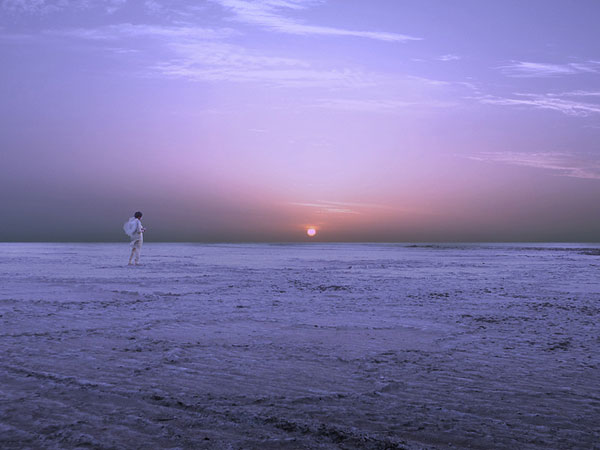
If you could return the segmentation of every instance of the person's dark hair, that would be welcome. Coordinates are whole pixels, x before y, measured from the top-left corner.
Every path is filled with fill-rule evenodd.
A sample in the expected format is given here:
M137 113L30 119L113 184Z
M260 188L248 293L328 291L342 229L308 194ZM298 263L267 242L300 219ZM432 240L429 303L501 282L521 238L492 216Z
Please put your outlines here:
M142 216L143 215L142 212L138 211L136 213L135 211L134 217L138 219L140 219Z

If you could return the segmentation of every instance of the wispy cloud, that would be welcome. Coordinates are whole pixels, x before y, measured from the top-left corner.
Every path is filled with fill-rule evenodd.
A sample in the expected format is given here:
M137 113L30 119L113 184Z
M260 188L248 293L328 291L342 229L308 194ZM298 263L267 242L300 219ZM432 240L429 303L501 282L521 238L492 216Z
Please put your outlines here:
M368 73L365 78L376 88L372 89L368 86L359 91L347 91L334 96L328 95L316 99L305 106L312 108L327 109L350 112L391 114L407 112L413 113L430 112L446 108L453 108L459 106L466 94L472 95L480 93L478 89L473 83L458 81L450 81L407 75L399 75Z
M571 91L573 92L537 94L517 93L510 97L486 96L482 96L475 98L480 102L486 104L505 106L529 107L537 109L553 110L570 116L585 117L600 113L600 92L584 91Z
M65 2L52 2L44 0L3 0L0 5L3 10L14 13L37 14L42 14L62 9L65 7Z
M51 30L45 34L110 43L108 50L119 48L118 53L124 53L126 49L143 51L145 41L152 40L165 50L164 57L149 67L150 73L166 77L201 81L256 82L285 87L363 87L375 84L374 76L357 69L317 67L305 60L268 54L227 42L228 38L236 36L238 32L228 28L215 29L198 27L189 25L150 25L124 23L89 29Z
M446 54L438 57L437 60L445 62L460 60L462 58L458 55L454 54Z
M48 30L44 34L73 37L82 39L99 40L117 40L135 38L148 38L163 39L166 43L183 39L194 40L210 40L223 39L237 34L234 30L226 28L215 29L188 25L156 25L142 24L120 23L121 24L108 25L103 27L54 30Z
M206 57L210 58L214 56L204 54L186 55L186 59L181 59L170 62L155 64L154 69L162 75L177 78L183 78L193 81L218 81L241 82L253 82L284 87L358 87L368 85L368 80L363 80L363 73L347 70L321 70L297 67L281 67L278 57L269 62L269 58L262 56L256 58L250 55L237 54L237 57L243 57L247 64L242 66L238 61L231 65L221 62L217 65L209 65L205 64ZM256 65L253 60L261 62Z
M127 3L127 0L3 0L0 4L0 9L14 13L29 14L47 14L60 11L67 9L83 9L98 8L103 9L106 13L111 14L117 11Z
M388 206L379 204L352 202L326 201L319 200L314 202L291 202L290 205L299 206L309 208L316 209L320 212L328 213L349 214L361 214L366 209L394 209Z
M420 40L421 38L401 34L382 31L360 31L334 27L317 25L310 25L284 15L285 13L302 10L320 3L320 1L308 0L211 0L219 4L234 14L235 20L242 22L259 26L266 29L282 33L301 35L351 36L391 42L404 42L414 40Z
M108 0L106 6L105 6L107 14L112 14L119 10L120 9L126 4L128 0Z
M313 202L315 203L307 202L306 203L300 202L291 202L290 205L305 207L309 208L316 209L320 212L342 214L359 214L361 213L351 208L350 205L338 202Z
M600 91L591 91L577 90L575 91L571 91L560 94L558 94L564 96L583 97L600 97Z
M417 81L425 85L436 87L459 87L467 89L475 92L479 92L479 88L475 83L467 81L450 81L410 75L405 78Z
M143 5L145 13L153 17L159 17L162 21L167 20L174 22L179 22L186 21L193 22L197 20L208 8L206 1L188 0L143 0ZM141 0L137 0L140 4Z
M600 179L600 160L584 156L579 156L574 154L550 152L531 153L517 152L482 152L482 153L467 156L467 158L475 161L492 162L549 170L560 176L589 179Z
M154 69L166 76L203 81L256 82L285 87L356 87L367 86L373 84L368 75L359 70L322 68L314 67L310 62L300 59L267 55L236 45L220 42L205 42L198 46L196 42L174 42L169 45L176 56L167 62L160 63L155 65Z
M392 113L402 111L413 111L420 108L443 108L456 106L455 102L437 100L417 101L390 100L372 99L368 98L364 99L332 98L324 98L310 106L321 108L357 112L367 112Z
M586 73L596 73L600 71L600 63L596 61L589 61L574 63L557 64L549 63L528 62L518 61L514 61L510 63L499 67L505 76L520 78L547 77L552 77L572 75Z
M169 19L160 24L152 17L152 23L118 23L96 27L45 30L36 35L44 40L48 37L85 40L94 43L95 48L127 56L129 62L140 62L140 70L134 74L204 82L218 82L255 83L278 87L305 87L330 89L321 100L307 101L307 105L342 110L390 112L420 107L447 107L457 103L448 101L447 91L462 84L404 75L395 75L368 71L358 66L349 66L347 62L339 63L332 59L313 61L304 57L293 57L264 48L245 45L242 39L244 30L219 25L203 26L187 21ZM354 35L384 40L403 41L403 35L374 32L364 32L318 26L314 27L283 16L286 12L301 11L322 2L309 0L257 0L252 2L239 0L211 0L236 13L237 19L253 17L264 25L265 17L272 21L267 28L298 34L321 34ZM170 4L156 0L146 0L142 5L143 10L161 11ZM386 98L380 95L370 96L364 88L386 89ZM98 0L105 5L121 4L126 0ZM176 7L186 9L190 5L177 3ZM362 88L354 93L347 89ZM463 83L460 88L466 87L468 83ZM64 0L69 4L72 0Z
M47 1L43 0L3 0L0 5L3 10L18 13L40 13L49 11L50 6Z

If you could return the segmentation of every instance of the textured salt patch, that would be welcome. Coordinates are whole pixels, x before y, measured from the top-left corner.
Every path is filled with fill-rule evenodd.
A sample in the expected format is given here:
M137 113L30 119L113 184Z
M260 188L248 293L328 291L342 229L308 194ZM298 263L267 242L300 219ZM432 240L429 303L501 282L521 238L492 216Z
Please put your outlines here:
M600 440L600 291L598 247L583 245L280 245L145 245L143 267L125 268L128 245L42 244L0 244L0 448L175 448L437 448L458 447L499 448L593 448Z

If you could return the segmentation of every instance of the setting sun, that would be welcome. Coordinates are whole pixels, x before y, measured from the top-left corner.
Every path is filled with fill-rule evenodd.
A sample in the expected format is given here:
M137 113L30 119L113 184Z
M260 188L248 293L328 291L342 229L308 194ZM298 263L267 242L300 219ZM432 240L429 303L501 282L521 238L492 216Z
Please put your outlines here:
M307 231L307 235L310 237L314 237L316 235L316 231L315 228L308 228Z

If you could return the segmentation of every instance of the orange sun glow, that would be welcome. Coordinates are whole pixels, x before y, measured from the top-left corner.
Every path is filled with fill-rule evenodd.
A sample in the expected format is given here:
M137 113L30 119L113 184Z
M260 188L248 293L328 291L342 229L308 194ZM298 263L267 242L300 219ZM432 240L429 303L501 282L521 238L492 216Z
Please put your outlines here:
M316 235L316 231L315 228L308 228L306 232L309 237L314 237Z

